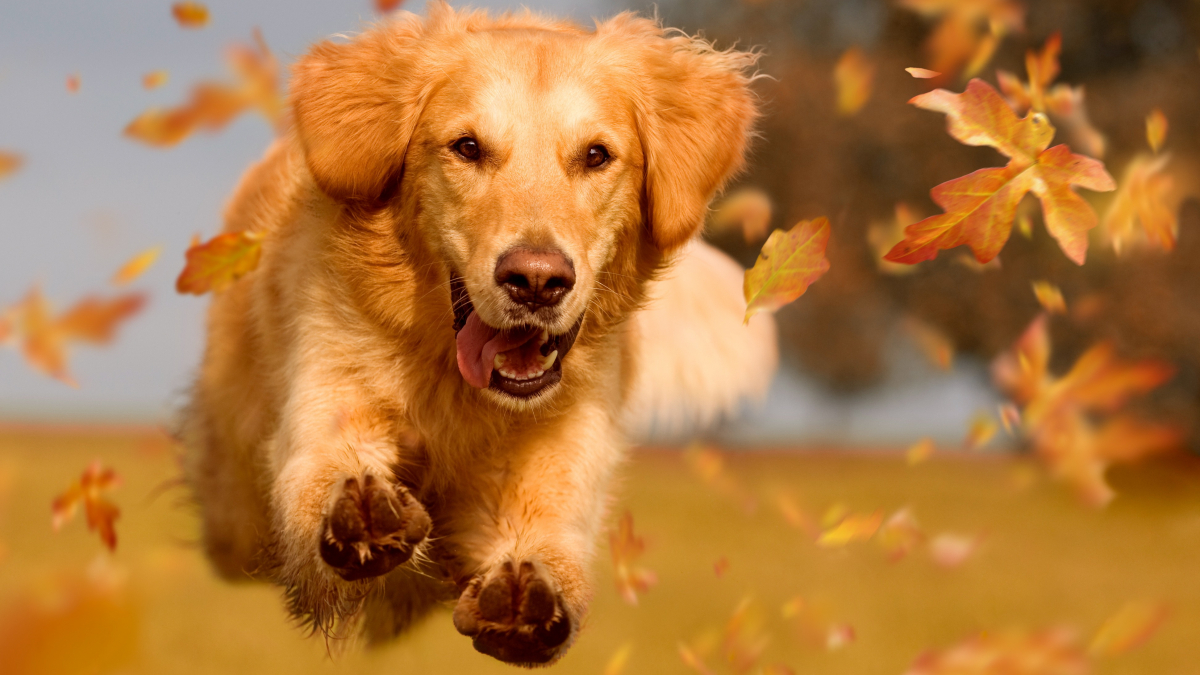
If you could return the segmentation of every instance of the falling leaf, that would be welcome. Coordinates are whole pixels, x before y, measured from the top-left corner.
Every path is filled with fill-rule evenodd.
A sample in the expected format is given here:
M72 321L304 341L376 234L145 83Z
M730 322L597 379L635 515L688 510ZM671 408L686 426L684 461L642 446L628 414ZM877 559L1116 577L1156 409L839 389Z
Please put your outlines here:
M906 452L906 458L909 465L912 466L925 462L932 456L936 448L932 439L926 437L918 441L908 448Z
M1123 607L1115 614L1104 622L1095 635L1089 647L1089 653L1100 656L1112 656L1133 650L1147 642L1169 617L1169 610L1163 603L1131 602Z
M187 28L196 29L206 26L209 20L209 12L207 7L203 3L188 1L177 2L172 5L172 14L181 27Z
M881 273L892 275L904 275L917 271L915 266L895 263L885 259L885 255L897 244L904 239L904 229L922 219L911 207L901 202L895 205L893 221L885 223L875 222L871 223L868 229L868 242L873 250L878 268Z
M1032 289L1038 302L1045 310L1051 314L1065 314L1067 310L1065 300L1061 291L1057 286L1047 281L1032 281Z
M66 88L69 93L74 94L78 93L81 85L81 78L78 73L74 73L67 76L66 81Z
M117 543L115 528L115 522L120 513L119 509L105 498L104 493L120 485L120 479L112 468L104 468L98 459L87 467L79 480L64 492L55 498L52 503L52 523L54 531L58 531L73 518L81 502L84 507L88 529L97 532L109 550L115 550Z
M207 242L190 247L186 253L187 264L176 281L176 290L182 294L189 293L199 295L209 292L219 292L229 287L239 278L255 269L259 263L262 247L262 236L252 231L240 231L220 234Z
M1100 161L1072 153L1066 144L1047 149L1055 131L1043 114L1033 112L1021 120L995 90L982 80L972 79L962 95L940 89L915 97L910 102L921 108L946 113L949 134L966 145L990 145L1011 159L1008 166L982 169L934 187L930 195L947 213L926 219L906 228L904 240L885 256L893 262L916 263L936 257L938 251L968 244L980 264L995 259L1010 235L1019 202L1031 190L1041 200L1047 229L1070 259L1082 265L1087 251L1087 232L1098 223L1092 207L1071 189L1074 185L1102 192L1114 189L1115 184Z
M704 662L696 652L687 645L683 643L679 643L677 647L678 654L684 664L701 675L713 675L713 671Z
M730 567L730 562L726 556L722 556L714 563L713 567L715 575L718 578L723 577Z
M841 547L856 541L866 541L872 538L878 530L882 522L882 511L876 511L870 514L851 514L842 519L834 526L824 531L818 538L816 542L818 546L825 548L834 548Z
M1001 422L1006 432L1010 435L1014 435L1015 431L1019 429L1021 425L1021 414L1019 409L1014 405L1010 403L1005 403L998 406L998 411Z
M130 283L142 275L156 261L162 250L162 246L157 246L139 253L122 266L114 276L112 280L113 284L119 286Z
M945 650L928 652L920 656L904 675L1087 675L1090 671L1087 657L1080 645L1076 632L1066 627L1036 631L1012 630L982 633Z
M5 675L95 675L100 673L127 672L136 664L139 650L140 608L129 588L125 573L115 568L104 556L88 566L85 572L73 571L19 586L20 591L0 606L0 659Z
M923 46L929 55L931 70L954 76L965 67L977 71L986 65L1003 37L1012 32L1022 30L1024 23L1024 6L1014 0L901 0L900 5L927 17L940 19Z
M390 13L396 9L402 4L404 0L375 0L375 5L376 11L382 14Z
M603 675L621 675L624 671L632 651L632 644L626 643L616 650L604 668Z
M0 179L4 179L17 171L24 163L24 158L18 154L0 151Z
M1025 64L1029 79L1028 83L1023 82L1015 75L1003 70L997 71L998 84L1016 113L1023 114L1030 110L1049 114L1054 122L1062 126L1071 138L1071 143L1078 146L1085 154L1098 158L1104 155L1106 142L1103 136L1091 123L1086 113L1084 88L1061 84L1050 86L1060 73L1059 58L1062 43L1060 33L1054 33L1046 42L1040 52L1030 50L1026 52Z
M781 493L776 496L776 504L785 521L793 528L800 530L810 537L816 537L819 529L813 518L806 512L798 506L790 495L785 493Z
M160 87L166 84L169 78L169 73L165 70L154 70L143 75L142 82L143 87L148 90L152 90Z
M941 370L948 371L953 367L954 345L948 336L932 326L913 317L909 316L902 321L902 326L931 363Z
M757 665L769 641L769 636L764 633L761 618L756 611L751 599L747 597L740 602L722 630L721 648L725 662L736 675L752 673Z
M718 232L735 229L740 230L746 243L752 244L766 238L770 224L772 212L771 201L764 191L754 188L743 188L723 200L713 213L711 224L712 229Z
M856 638L856 633L853 627L847 624L832 624L827 631L826 644L827 651L837 651L854 642Z
M151 108L133 120L124 130L125 135L153 146L169 147L177 144L198 128L212 132L219 131L241 113L250 109L257 109L274 125L282 124L283 103L278 86L279 66L263 40L261 34L255 30L255 47L236 45L229 50L228 59L238 82L233 85L211 82L202 82L193 89L191 97L187 103L171 109Z
M1098 423L1097 416L1117 411L1132 396L1148 392L1166 382L1174 373L1169 364L1151 360L1128 362L1120 360L1109 343L1100 343L1087 350L1063 377L1057 378L1048 372L1050 349L1046 315L1042 314L1026 329L1013 348L996 359L991 370L996 384L1021 406L1022 429L1037 454L1058 478L1071 484L1088 504L1101 507L1112 499L1113 493L1105 478L1106 467L1115 462L1132 462L1149 455L1172 450L1182 439L1181 431L1171 426L1147 423L1120 414Z
M876 542L883 550L889 561L896 562L906 557L924 541L925 536L911 509L906 507L897 511L882 524L876 536Z
M772 232L763 247L754 266L744 274L744 295L747 302L746 321L754 314L765 311L774 311L802 296L809 285L821 277L829 268L829 263L825 256L825 250L830 236L830 227L827 219L823 217L808 221L802 221L788 231L778 230Z
M1171 176L1163 172L1171 156L1164 154L1159 156L1138 155L1131 161L1122 178L1119 188L1104 217L1102 230L1114 249L1119 253L1134 244L1144 242L1154 247L1169 251L1174 249L1178 230L1176 211L1171 204L1178 199L1173 193L1174 183Z
M1153 152L1157 153L1164 143L1169 129L1169 124L1167 118L1161 109L1155 108L1151 112L1146 119L1146 131L1148 144Z
M834 68L834 80L837 92L837 109L839 114L846 117L856 115L867 102L871 96L876 67L859 47L851 47L842 54Z
M645 593L658 582L655 573L636 566L637 561L645 551L645 541L634 534L632 514L626 511L619 521L616 531L610 533L610 546L618 591L622 598L631 605L638 605L638 593Z
M942 73L932 70L916 67L909 67L904 69L913 77L917 79L931 79L939 77L943 74Z
M955 568L960 566L973 556L979 547L980 537L946 533L934 536L929 542L930 558L938 565L945 568Z
M1016 228L1019 234L1027 240L1032 239L1032 221L1028 214L1024 214L1018 213L1016 224Z
M69 346L73 341L102 345L111 341L118 325L139 312L145 306L145 296L141 294L127 294L106 300L93 296L87 296L57 317L51 317L52 308L36 286L23 300L9 309L12 324L11 328L28 363L35 368L72 386L77 386L67 371L66 365Z
M985 412L980 411L972 418L964 444L966 450L976 450L985 446L993 439L998 430L998 426L993 418Z

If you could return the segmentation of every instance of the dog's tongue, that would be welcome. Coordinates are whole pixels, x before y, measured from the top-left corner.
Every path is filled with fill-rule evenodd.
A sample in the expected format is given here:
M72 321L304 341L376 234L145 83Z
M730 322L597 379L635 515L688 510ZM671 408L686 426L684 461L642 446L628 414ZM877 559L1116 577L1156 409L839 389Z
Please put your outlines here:
M485 324L473 311L456 337L458 367L463 377L470 385L480 389L489 387L495 356L500 353L513 349L538 338L540 331L535 327L506 331L501 331Z

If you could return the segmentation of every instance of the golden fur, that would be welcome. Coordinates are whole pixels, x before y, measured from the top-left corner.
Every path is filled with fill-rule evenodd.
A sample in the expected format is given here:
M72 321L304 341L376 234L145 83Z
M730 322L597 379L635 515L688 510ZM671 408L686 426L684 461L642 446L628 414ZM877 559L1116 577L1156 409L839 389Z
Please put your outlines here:
M291 611L322 631L343 633L360 624L370 639L389 639L441 601L455 603L454 622L484 652L524 665L553 662L572 644L593 592L589 572L613 471L622 457L627 402L670 398L671 380L686 367L725 371L692 397L701 417L732 408L740 394L764 387L775 362L770 322L744 334L736 300L705 309L704 290L670 309L667 334L630 322L647 299L648 285L678 255L686 260L660 296L739 283L737 266L694 239L713 195L741 165L757 107L748 86L754 54L720 50L627 13L596 25L595 31L525 13L494 18L432 2L425 18L401 12L348 42L316 44L294 67L291 88L292 129L246 174L227 208L225 231L253 230L266 236L260 267L212 300L204 361L184 423L187 474L202 510L204 546L217 569L229 578L267 578L287 588ZM503 329L518 324L491 275L497 255L515 245L561 248L574 262L578 281L545 327L557 335L583 317L575 347L562 360L562 381L531 401L467 386L456 366L450 274L460 272L476 312L490 325ZM376 576L346 581L322 557L341 508L369 490L388 490L391 508L409 523L406 563ZM658 348L656 369L638 370L639 343L708 331L729 335L682 353ZM490 153L476 165L457 160L450 147L465 132L480 138ZM577 155L602 141L614 157L602 171L584 171ZM514 607L488 608L492 588L512 588ZM363 544L353 549L357 565L375 554ZM758 350L729 368L719 362Z

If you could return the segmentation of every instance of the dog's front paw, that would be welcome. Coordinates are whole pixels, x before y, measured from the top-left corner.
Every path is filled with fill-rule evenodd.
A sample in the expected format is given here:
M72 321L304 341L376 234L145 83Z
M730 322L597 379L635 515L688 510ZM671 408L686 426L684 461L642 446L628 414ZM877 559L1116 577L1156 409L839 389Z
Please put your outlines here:
M383 575L410 559L416 547L428 536L431 529L430 517L421 504L402 486L392 486L367 474L363 479L347 478L325 519L320 545L320 554L323 560L345 580L354 580Z
M454 625L460 633L472 637L476 650L505 662L522 665L547 664L560 656L571 633L572 623L561 597L554 589L550 577L538 566L526 560L517 566L507 561L485 575L475 577L461 595L454 612Z

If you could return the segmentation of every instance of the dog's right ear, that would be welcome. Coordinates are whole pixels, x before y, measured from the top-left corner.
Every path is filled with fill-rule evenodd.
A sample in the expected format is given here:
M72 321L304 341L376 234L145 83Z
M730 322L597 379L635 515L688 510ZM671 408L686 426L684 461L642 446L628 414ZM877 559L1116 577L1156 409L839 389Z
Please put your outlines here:
M410 21L398 21L360 35L351 43L337 44L327 41L317 44L293 66L290 97L294 126L309 169L318 186L331 197L342 200L377 200L400 170L420 111L421 86L415 80L413 46L419 37L420 20Z

